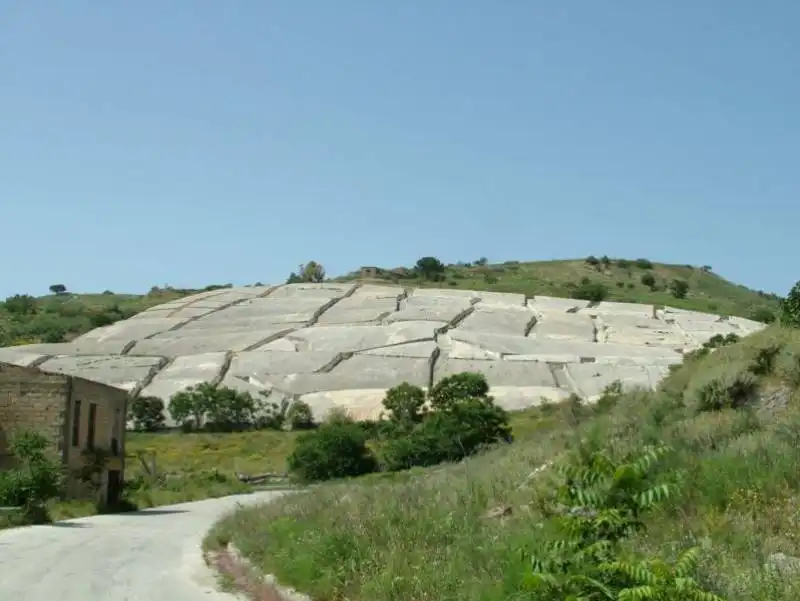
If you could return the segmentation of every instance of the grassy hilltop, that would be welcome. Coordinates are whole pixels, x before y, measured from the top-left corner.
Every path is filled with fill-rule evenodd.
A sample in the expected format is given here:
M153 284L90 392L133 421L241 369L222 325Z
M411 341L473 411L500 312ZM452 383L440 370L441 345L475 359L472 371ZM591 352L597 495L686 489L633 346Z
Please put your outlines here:
M8 346L46 342L63 342L68 341L97 327L101 327L132 316L156 305L203 291L202 290L153 287L147 294L118 294L111 291L87 294L74 294L67 292L38 297L25 294L17 294L0 303L0 346Z
M542 295L663 305L712 313L752 318L761 321L769 321L777 309L778 296L733 283L714 273L710 266L675 265L652 262L647 259L622 259L592 256L588 258L529 262L507 261L500 264L489 264L484 258L472 263L444 264L439 272L433 271L427 276L418 269L397 268L391 269L373 268L375 272L364 269L335 279L342 281L356 280L379 283L392 283L410 287L428 287L479 290L524 294L528 296Z
M433 271L410 268L364 270L334 278L333 281L360 281L404 286L467 289L579 298L656 304L720 314L742 316L766 322L773 321L779 301L775 295L749 289L718 276L708 267L654 263L646 259L628 260L590 257L585 259L530 262L508 261L502 264L490 264L484 260L468 263L434 266ZM228 285L212 285L202 289L178 289L170 287L154 287L146 294L117 294L111 291L94 294L73 294L65 291L37 298L23 293L10 297L0 304L0 346L48 342L68 341L92 329L130 317L153 306L185 296ZM299 277L293 274L290 282Z

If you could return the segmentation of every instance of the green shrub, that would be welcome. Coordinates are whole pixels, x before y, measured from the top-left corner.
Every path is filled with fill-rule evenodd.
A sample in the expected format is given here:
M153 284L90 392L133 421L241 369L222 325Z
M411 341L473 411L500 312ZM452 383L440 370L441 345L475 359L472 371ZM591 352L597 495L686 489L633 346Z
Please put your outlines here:
M390 471L397 471L417 466L422 467L450 461L457 461L474 454L487 446L500 442L510 442L512 438L508 413L493 402L485 377L481 374L465 372L444 378L432 388L428 397L430 411L423 414L421 402L424 398L420 389L406 384L391 390L383 404L392 411L387 440L383 446L381 456L384 468Z
M286 412L286 422L291 430L305 430L314 428L315 424L311 407L303 401L295 400L288 408Z
M796 388L800 388L800 344L796 343L790 343L783 347L775 357L774 362L774 372L785 383Z
M600 264L600 260L596 257L592 255L590 255L585 259L585 263L591 266L595 267Z
M673 296L678 299L683 299L687 296L689 289L689 284L685 280L677 279L673 279L669 285L670 291Z
M652 273L646 273L641 276L640 280L642 284L650 288L652 288L655 286L656 282L655 278Z
M29 295L22 295L18 294L7 298L3 304L3 308L9 313L18 316L26 316L36 314L38 310L38 304L36 299Z
M584 300L597 303L606 299L609 295L609 289L603 284L599 282L594 282L584 279L580 284L571 291L571 298L575 299Z
M781 301L781 324L785 326L794 327L800 327L800 280L792 288L786 298Z
M653 263L649 260L645 258L639 258L634 261L635 266L640 269L653 269Z
M432 411L425 419L406 435L393 437L383 447L382 459L385 468L390 471L404 470L413 467L425 467L447 462L458 461L498 442L511 442L512 438L508 415L503 409L495 405L490 398L466 398L445 410Z
M137 397L130 402L129 407L129 417L133 422L134 428L138 430L152 432L164 428L165 423L164 404L160 398L154 397Z
M751 320L763 323L768 324L774 323L776 320L776 316L774 311L766 307L758 307L753 309L752 309L748 316Z
M535 599L543 601L561 601L565 599L607 599L611 601L659 600L664 601L722 601L718 597L703 590L692 577L699 559L699 551L696 547L684 550L672 564L659 559L640 559L625 552L623 541L632 535L645 530L644 515L675 495L677 489L674 484L654 477L659 462L669 450L665 447L652 447L618 464L610 455L583 448L574 461L558 469L563 479L551 503L544 502L544 513L550 516L543 525L539 549L531 557L531 570L525 584Z
M274 403L260 403L249 394L225 387L215 387L208 383L201 383L174 394L170 399L169 410L172 419L185 431L199 430L218 431L235 431L251 427L272 428L281 428L286 406L280 408Z
M703 343L702 348L707 349L713 349L734 344L740 341L742 339L735 333L729 333L725 335L719 334L714 335L707 341Z
M616 264L619 268L624 269L628 269L631 265L631 261L626 259L616 259Z
M424 391L418 387L405 382L388 390L382 404L392 425L400 429L409 430L423 419L425 413L424 408L426 399Z
M717 411L728 408L740 408L747 404L752 398L757 386L757 380L749 364L739 361L721 363L695 375L684 394L684 401L690 406L695 408L696 412Z
M323 424L314 431L302 434L297 440L293 451L287 460L289 470L302 482L314 482L340 478L361 476L377 470L377 461L367 446L367 437L363 429L355 423L341 419Z
M60 464L47 452L51 442L43 435L37 432L21 432L12 437L9 446L10 455L18 462L14 468L0 471L0 505L4 506L21 507L26 520L30 522L42 522L47 521L46 503L60 495L64 475Z

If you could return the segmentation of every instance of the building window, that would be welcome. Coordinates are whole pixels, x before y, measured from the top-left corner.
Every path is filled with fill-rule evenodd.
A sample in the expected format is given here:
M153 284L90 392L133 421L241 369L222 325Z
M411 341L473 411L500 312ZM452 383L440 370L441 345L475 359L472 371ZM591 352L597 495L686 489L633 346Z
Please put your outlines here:
M119 456L120 452L120 448L119 439L121 424L121 411L117 408L115 412L112 436L111 441L111 451L114 456Z
M80 442L80 431L81 409L81 400L75 400L73 406L72 428L71 437L71 442L72 446L79 446Z
M89 408L87 443L87 450L93 451L95 447L96 419L97 415L97 403L90 403Z

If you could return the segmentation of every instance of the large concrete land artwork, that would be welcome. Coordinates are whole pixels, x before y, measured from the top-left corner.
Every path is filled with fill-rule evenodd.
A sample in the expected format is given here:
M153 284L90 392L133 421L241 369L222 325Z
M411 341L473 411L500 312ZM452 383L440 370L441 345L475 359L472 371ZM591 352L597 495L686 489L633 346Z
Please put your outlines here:
M484 372L499 404L511 410L566 398L573 393L592 401L609 384L618 380L626 387L656 385L684 353L699 346L716 334L747 335L765 326L754 321L649 305L607 302L592 305L586 301L549 297L462 290L412 289L356 283L325 283L231 288L202 293L159 305L124 321L93 330L68 343L0 348L0 361L83 377L129 391L133 395L157 396L168 402L170 395L195 383L211 382L275 398L303 399L320 419L337 406L359 419L378 417L385 390L405 381L427 388L448 375L465 371Z

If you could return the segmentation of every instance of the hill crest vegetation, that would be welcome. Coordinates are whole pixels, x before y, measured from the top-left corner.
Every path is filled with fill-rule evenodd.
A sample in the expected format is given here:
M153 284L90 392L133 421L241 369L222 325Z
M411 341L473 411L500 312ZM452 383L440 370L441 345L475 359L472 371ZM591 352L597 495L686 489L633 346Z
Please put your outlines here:
M490 264L486 258L446 265L434 257L421 257L412 268L387 269L372 267L328 280L323 264L313 261L301 265L288 276L287 283L355 280L413 287L430 287L481 290L577 298L596 302L607 300L665 305L725 315L736 315L767 323L775 321L781 299L777 295L753 290L730 282L714 273L710 266L673 265L656 263L646 259L625 259L591 256L584 259L530 262L508 261L501 264ZM0 304L0 346L66 342L97 327L109 325L157 305L200 292L231 287L231 284L214 284L201 289L181 289L168 286L155 286L146 294L116 294L109 290L96 294L71 294L65 284L53 284L48 287L52 295L37 298L28 294L14 294Z

